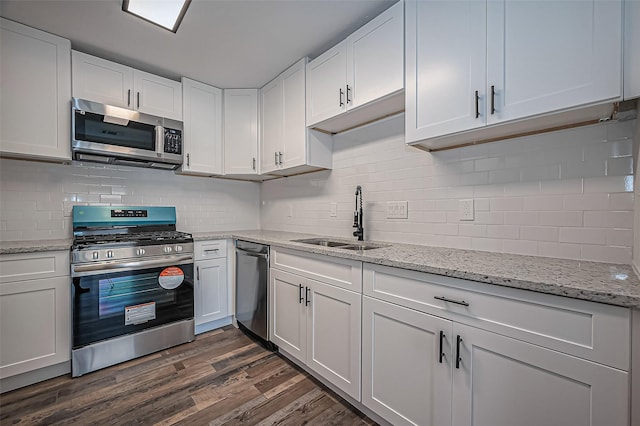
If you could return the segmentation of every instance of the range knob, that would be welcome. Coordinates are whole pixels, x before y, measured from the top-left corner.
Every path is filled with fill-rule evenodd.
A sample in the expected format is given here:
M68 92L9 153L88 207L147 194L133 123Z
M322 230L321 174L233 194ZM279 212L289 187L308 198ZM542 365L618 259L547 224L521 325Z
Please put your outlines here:
M108 253L106 254L107 258L113 258L114 256L114 255L113 251L110 250L106 252Z
M98 260L99 258L99 253L98 251L94 251L92 254L92 259L94 260Z
M145 254L145 250L141 248L140 248L136 250L136 254L139 256L143 255Z
M175 251L178 252L179 252L183 251L183 247L180 245L176 245L175 247Z
M165 253L171 253L173 251L172 247L168 246L165 246L167 247L163 247L165 248L163 249Z

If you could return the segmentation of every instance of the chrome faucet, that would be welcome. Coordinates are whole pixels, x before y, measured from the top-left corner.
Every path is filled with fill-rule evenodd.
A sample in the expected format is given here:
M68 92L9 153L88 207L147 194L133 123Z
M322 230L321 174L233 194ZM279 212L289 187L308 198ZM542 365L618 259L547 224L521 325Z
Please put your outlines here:
M364 237L363 221L363 210L362 189L359 184L356 189L355 196L355 205L354 220L353 227L357 229L353 232L353 236L358 237L358 241L363 241ZM358 206L358 196L359 198L359 209Z

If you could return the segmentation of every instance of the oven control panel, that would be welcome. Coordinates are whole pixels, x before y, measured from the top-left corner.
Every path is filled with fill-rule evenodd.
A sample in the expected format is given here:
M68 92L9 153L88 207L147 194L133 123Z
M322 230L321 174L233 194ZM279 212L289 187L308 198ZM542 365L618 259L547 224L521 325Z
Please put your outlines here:
M77 250L72 253L72 262L75 263L99 262L103 261L105 262L125 259L140 258L146 258L154 256L162 256L180 254L188 255L194 253L193 243L182 243L180 244L152 245L143 248L137 247L123 247L115 248L95 249Z

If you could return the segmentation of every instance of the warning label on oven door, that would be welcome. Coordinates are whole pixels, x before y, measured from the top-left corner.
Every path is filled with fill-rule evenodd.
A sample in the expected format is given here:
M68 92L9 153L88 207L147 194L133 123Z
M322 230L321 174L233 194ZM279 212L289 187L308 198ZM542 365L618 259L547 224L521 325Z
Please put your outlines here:
M184 271L178 267L173 266L165 268L161 271L158 279L160 286L168 290L172 290L178 287L184 280Z
M134 325L143 323L156 318L156 303L154 302L147 303L125 307L125 325Z

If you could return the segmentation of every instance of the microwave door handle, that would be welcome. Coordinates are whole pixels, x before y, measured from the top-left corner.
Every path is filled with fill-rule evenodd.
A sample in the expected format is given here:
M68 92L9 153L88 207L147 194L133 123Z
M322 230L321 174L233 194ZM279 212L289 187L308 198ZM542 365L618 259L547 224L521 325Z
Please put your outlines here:
M164 152L164 138L165 134L163 126L159 125L155 127L155 137L156 155L161 158Z

